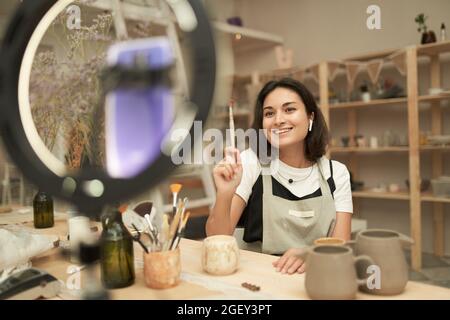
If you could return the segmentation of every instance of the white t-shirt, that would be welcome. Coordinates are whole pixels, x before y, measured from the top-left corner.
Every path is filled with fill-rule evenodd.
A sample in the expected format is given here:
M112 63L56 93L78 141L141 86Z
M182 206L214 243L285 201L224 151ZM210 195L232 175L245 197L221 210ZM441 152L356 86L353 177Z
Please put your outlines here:
M272 161L270 167L273 177L294 195L300 198L309 195L319 189L320 185L319 180L320 174L318 166L320 164L327 180L331 177L329 161L326 157L322 157L312 168L297 168L289 166L278 159ZM332 159L333 174L333 178L336 188L333 194L335 203L336 211L341 212L353 213L352 197L350 181L350 175L345 165ZM241 157L243 168L243 174L241 182L236 191L236 193L247 203L252 191L253 187L261 173L262 169L257 157L253 150L247 149L241 153ZM288 182L289 178L293 180L293 184Z

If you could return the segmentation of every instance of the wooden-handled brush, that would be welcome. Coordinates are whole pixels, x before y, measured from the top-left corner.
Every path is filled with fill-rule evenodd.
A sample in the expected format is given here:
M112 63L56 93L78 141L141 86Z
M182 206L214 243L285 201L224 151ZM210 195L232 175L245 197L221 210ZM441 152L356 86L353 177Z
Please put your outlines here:
M181 239L181 235L182 235L185 228L188 220L190 216L190 212L186 212L185 216L183 218L179 228L176 236L172 244L171 249L171 250L175 250L178 246Z
M172 218L173 218L177 211L177 197L182 187L182 185L180 184L171 184L170 187L171 193L172 191L173 201L173 209Z
M178 228L181 218L182 213L184 210L184 203L180 200L178 205L178 209L170 225L169 234L169 236L166 242L165 246L165 250L169 250L171 246L173 240L177 232Z
M235 139L235 126L233 112L234 101L232 100L230 100L229 105L229 123L230 137L231 143L230 145L234 150L236 146Z

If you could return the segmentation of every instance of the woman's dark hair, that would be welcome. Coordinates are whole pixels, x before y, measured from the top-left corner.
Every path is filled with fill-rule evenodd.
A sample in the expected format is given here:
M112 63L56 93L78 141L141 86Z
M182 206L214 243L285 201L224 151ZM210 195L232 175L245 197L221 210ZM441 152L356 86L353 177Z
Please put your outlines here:
M329 138L328 129L325 120L321 111L318 107L312 94L302 83L291 78L283 78L283 79L266 83L259 93L256 102L254 113L254 120L253 127L258 133L260 128L262 130L263 114L263 104L268 94L269 94L277 88L285 88L296 92L304 103L308 117L314 112L314 123L312 127L312 131L308 133L305 139L305 149L304 151L306 159L310 161L315 162L325 154ZM258 138L262 138L260 134ZM268 144L270 143L266 140Z

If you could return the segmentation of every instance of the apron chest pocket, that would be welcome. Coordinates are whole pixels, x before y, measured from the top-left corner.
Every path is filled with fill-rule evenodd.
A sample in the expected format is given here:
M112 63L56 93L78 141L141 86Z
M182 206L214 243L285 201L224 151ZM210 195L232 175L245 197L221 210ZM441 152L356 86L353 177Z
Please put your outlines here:
M316 222L316 214L314 210L294 210L290 209L288 212L288 216L287 219L295 226L301 230L302 229L312 227Z

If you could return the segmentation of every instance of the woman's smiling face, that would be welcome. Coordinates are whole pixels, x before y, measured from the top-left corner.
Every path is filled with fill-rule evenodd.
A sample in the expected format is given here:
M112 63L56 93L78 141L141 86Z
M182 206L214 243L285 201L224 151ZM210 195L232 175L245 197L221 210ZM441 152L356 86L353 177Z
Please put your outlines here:
M264 100L263 109L263 129L267 129L266 136L268 141L275 147L280 148L302 142L308 134L309 120L310 118L307 114L305 106L299 95L296 92L286 88L278 87L268 94Z

